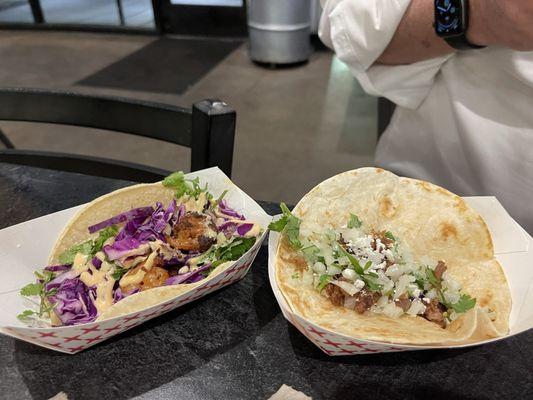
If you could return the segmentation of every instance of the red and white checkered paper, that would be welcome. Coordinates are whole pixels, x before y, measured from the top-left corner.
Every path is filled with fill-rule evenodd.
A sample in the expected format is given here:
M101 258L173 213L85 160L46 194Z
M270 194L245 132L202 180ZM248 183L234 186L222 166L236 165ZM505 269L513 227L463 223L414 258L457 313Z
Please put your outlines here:
M468 347L500 340L533 328L533 269L530 264L533 254L533 240L507 213L498 201L493 197L471 197L465 199L485 220L491 232L495 248L496 257L504 269L511 290L513 305L510 317L510 331L508 335L502 338L492 339L472 344L449 346L420 346L371 341L363 338L352 337L326 329L304 318L292 310L277 285L275 273L275 258L280 236L277 232L270 232L269 243L269 280L277 301L285 318L313 343L329 356L339 356L435 349L443 349Z
M26 306L18 291L23 286L34 279L32 275L33 270L42 268L45 264L54 241L62 228L81 206L32 220L0 231L0 257L9 262L1 264L3 278L7 276L8 280L0 283L0 302L4 305L0 309L0 332L7 335L57 351L73 354L104 341L109 338L143 323L158 316L202 297L214 291L238 281L245 276L257 254L266 235L267 225L271 219L257 203L234 185L218 168L212 168L188 175L192 177L200 176L201 182L208 182L213 194L220 194L223 190L228 189L227 201L249 219L260 223L264 231L262 235L248 252L224 271L202 282L191 291L175 297L169 300L140 311L102 321L73 326L33 328L25 326L15 318ZM27 248L37 249L38 254L28 254ZM42 237L34 234L45 230L48 234ZM22 267L17 269L14 264Z

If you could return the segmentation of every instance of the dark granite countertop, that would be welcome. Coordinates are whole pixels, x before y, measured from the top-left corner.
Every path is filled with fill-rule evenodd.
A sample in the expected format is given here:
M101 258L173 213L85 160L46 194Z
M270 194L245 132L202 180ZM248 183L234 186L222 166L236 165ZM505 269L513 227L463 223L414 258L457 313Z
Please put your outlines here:
M521 399L533 398L533 330L493 344L463 350L409 352L340 357L327 357L283 318L269 285L267 273L267 251L265 243L248 275L241 281L146 323L76 355L58 353L0 335L0 399L46 399L63 390L70 399L125 399L135 397L150 399L266 399L285 383L317 399L345 398L372 399L408 398ZM126 182L4 164L0 164L0 228L83 203L101 194L130 184ZM277 205L261 203L270 214L278 212Z

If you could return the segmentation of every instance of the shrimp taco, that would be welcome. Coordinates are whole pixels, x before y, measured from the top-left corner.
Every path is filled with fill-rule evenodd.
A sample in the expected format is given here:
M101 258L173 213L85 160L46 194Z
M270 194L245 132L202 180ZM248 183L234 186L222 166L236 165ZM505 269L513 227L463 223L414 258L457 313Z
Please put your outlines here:
M248 220L225 200L226 191L215 198L198 178L189 179L181 172L175 172L159 183L134 185L103 196L90 203L73 218L60 235L51 253L48 266L36 272L37 281L29 284L20 291L22 295L38 301L38 309L24 311L18 317L26 322L49 321L55 326L81 324L105 319L143 309L191 290L197 285L223 271L253 247L263 230L260 224Z
M400 177L381 169L363 168L335 176L321 183L302 198L291 213L284 205L282 218L272 223L270 229L283 232L275 259L277 283L293 312L322 327L355 338L402 344L431 345L465 344L505 335L508 331L511 297L505 274L494 255L491 236L483 219L459 197L446 190L427 182Z

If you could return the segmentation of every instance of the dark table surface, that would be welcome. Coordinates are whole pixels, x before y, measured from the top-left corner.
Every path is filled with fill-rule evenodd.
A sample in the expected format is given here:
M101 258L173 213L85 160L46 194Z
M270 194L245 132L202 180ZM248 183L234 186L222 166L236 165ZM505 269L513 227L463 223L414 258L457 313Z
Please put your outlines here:
M381 399L402 398L533 399L533 330L493 344L462 350L406 352L343 357L327 357L283 318L270 287L267 274L267 251L266 242L247 276L241 281L195 302L161 316L76 355L58 353L0 335L0 399L46 399L62 391L71 399L124 399L133 397L171 399L262 399L270 397L284 382L316 399L336 398ZM109 191L126 186L126 182L10 165L0 163L0 228L86 202ZM262 202L266 211L273 214L278 212L277 205Z

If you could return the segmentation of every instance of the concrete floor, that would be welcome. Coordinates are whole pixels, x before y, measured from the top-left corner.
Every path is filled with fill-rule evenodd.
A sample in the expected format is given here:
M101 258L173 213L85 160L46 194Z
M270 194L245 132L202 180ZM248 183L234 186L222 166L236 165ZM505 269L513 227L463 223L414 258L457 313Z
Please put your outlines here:
M316 52L307 65L295 68L272 70L257 66L249 61L245 45L241 46L182 95L87 87L75 83L139 49L152 41L155 37L77 33L0 31L0 86L17 86L51 88L64 88L87 93L110 94L159 101L188 106L194 102L209 97L219 97L237 110L237 125L233 180L256 199L295 202L318 182L336 173L358 167L372 165L377 131L377 104L375 99L365 95L345 66L328 52ZM134 161L169 169L189 169L189 151L180 147L137 137L95 130L51 125L2 122L1 126L18 148L45 149L96 155Z

